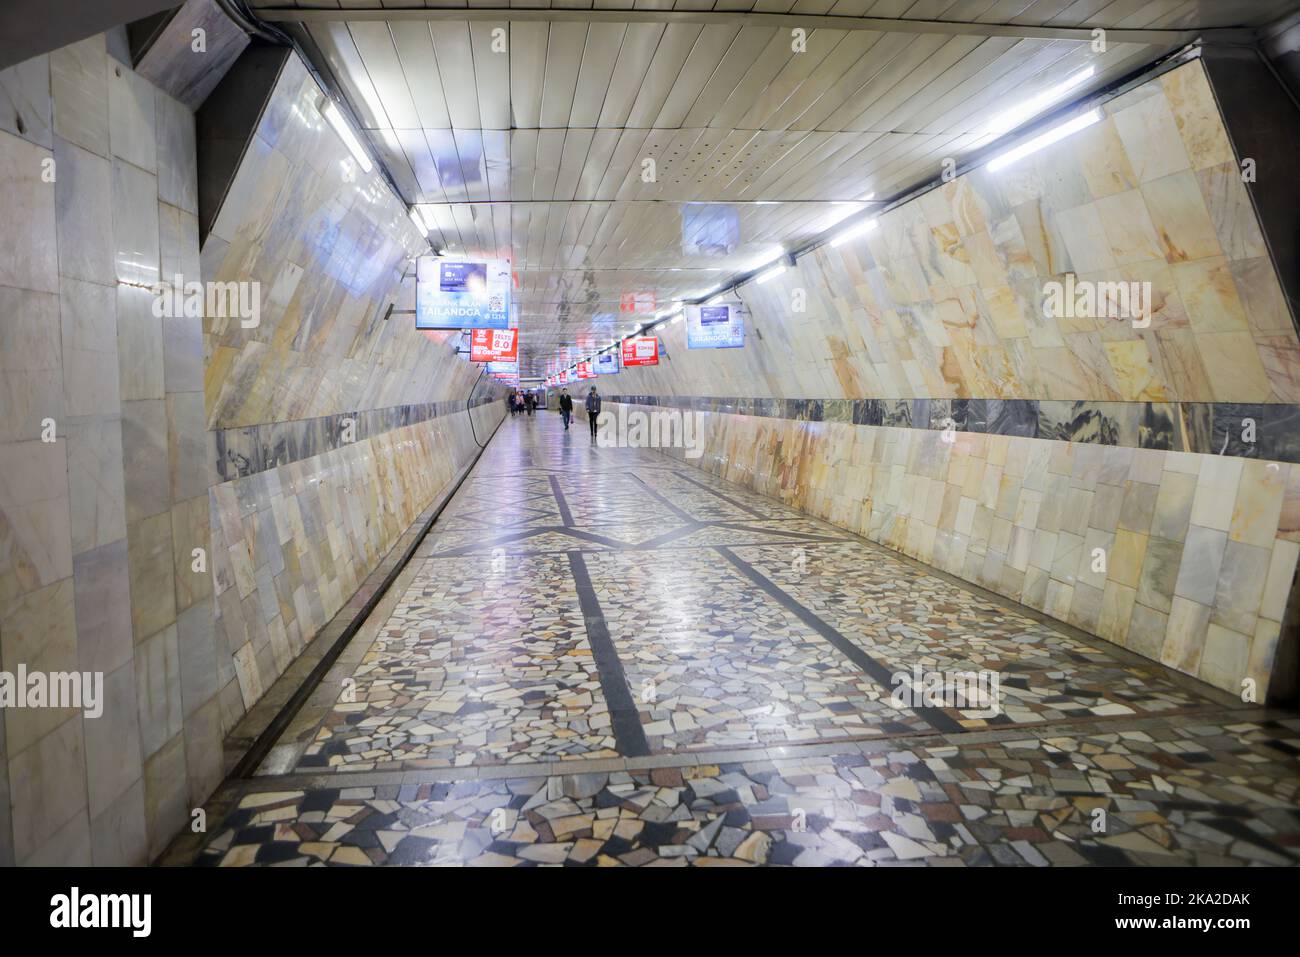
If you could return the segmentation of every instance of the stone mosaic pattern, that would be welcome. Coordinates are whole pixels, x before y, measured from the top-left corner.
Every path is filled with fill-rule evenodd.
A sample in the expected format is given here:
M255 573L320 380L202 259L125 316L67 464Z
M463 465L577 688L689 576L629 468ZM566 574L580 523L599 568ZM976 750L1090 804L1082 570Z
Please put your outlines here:
M490 395L481 395L467 402L460 399L356 412L350 412L310 419L220 430L210 433L216 475L220 481L227 481L312 457L357 441L442 416L450 415L498 400Z
M1011 436L958 433L948 443L941 432L704 413L706 449L700 457L684 461L731 483L772 497L1229 692L1240 693L1242 679L1253 679L1261 701L1266 699L1292 596L1300 539L1300 466L1227 457L1052 441ZM1104 549L1105 571L1093 571L1096 548Z
M298 764L303 769L369 770L400 765L408 768L441 767L478 762L561 759L617 756L610 720L576 594L570 585L568 564L563 556L546 556L530 561L526 570L507 567L494 571L491 558L427 559L355 674L355 702L339 702Z
M775 418L1033 437L1066 441L1204 453L1300 463L1300 405L1284 404L1111 402L1005 399L789 399L702 396L614 395L606 396L606 401L673 409L708 411Z
M988 718L950 712L957 724L970 729L1084 717L1139 716L1203 707L1201 699L1171 684L1157 666L1128 666L1114 659L1101 640L1085 641L1001 607L996 601L978 601L943 580L857 542L805 545L801 568L793 568L788 546L737 547L736 553L894 672L907 672L917 660L939 671L992 671L1000 674L1001 714Z
M200 319L154 317L149 286L177 269L197 274L199 257L193 115L111 55L102 34L0 72L0 441L0 664L12 669L103 672L105 701L102 717L87 721L80 710L26 709L9 711L0 722L0 864L142 864L159 851L222 779L220 740L228 725L215 675L211 576L192 571L192 549L209 549L208 470L203 445L203 345ZM56 442L40 441L45 418L54 421ZM52 161L53 183L42 178Z
M201 252L204 280L261 282L261 320L257 328L243 329L238 319L210 319L205 327L205 392L208 429L224 429L466 398L481 370L455 355L456 334L419 332L413 325L414 277L411 258L429 249L376 169L368 175L357 169L345 146L316 109L321 92L296 54L289 57Z
M831 754L628 770L498 779L259 791L244 796L196 860L204 865L731 866L859 866L1294 865L1300 858L1300 827L1296 812L1300 720L1276 722L1168 723L1141 730L1085 730L972 744L875 742ZM1093 831L1096 810L1106 812L1105 830Z
M751 311L749 340L742 350L687 350L683 323L658 326L672 360L624 375L618 391L646 394L798 397L1031 399L1075 401L1289 403L1300 401L1300 342L1201 63L1192 60L1103 104L1104 120L1002 170L977 169L880 216L879 228L839 247L822 246L771 282L745 284L739 294ZM1080 280L1151 282L1154 312L1149 328L1135 329L1128 320L1044 317L1043 284L1073 274ZM793 290L806 290L806 312L791 311Z

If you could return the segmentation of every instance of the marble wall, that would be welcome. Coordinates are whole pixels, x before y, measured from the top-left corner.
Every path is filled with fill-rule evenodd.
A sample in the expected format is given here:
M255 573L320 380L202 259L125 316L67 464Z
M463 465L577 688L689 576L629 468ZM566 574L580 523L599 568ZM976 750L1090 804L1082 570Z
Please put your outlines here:
M673 360L618 391L655 394L870 398L955 398L1266 403L1300 401L1300 343L1202 66L1193 60L1104 104L1102 121L1013 165L991 172L983 166L882 215L877 229L838 247L822 246L773 281L741 287L757 332L742 351L673 349ZM1122 319L1044 317L1044 284L1077 280L1151 282L1153 308L1149 328ZM795 290L807 293L806 312L793 311Z
M429 248L378 173L363 173L318 110L320 90L296 55L289 55L201 252L203 279L260 284L260 322L248 328L236 317L209 316L205 321L207 453L212 472L211 504L218 651L204 690L215 689L231 722L258 700L313 636L334 616L402 533L470 461L504 414L499 386L478 385L480 370L455 354L456 336L415 330L413 256Z
M504 413L496 388L476 388L479 370L456 356L450 336L420 334L400 311L414 304L404 264L423 242L377 174L362 176L314 108L314 85L293 59L208 238L200 251L194 115L121 62L120 45L99 36L0 72L0 669L102 672L106 697L102 717L45 707L0 711L0 864L141 864L159 853L222 779L224 736L354 590L407 526L470 461ZM155 284L184 280L261 283L260 323L245 329L238 316L157 316Z
M111 55L100 35L0 72L0 668L103 672L105 700L102 717L86 718L81 710L17 709L4 713L0 769L0 863L141 864L164 845L220 777L218 700L185 679L212 657L214 636L211 575L192 571L191 551L209 548L208 469L204 448L201 320L154 316L149 286L174 265L199 261L193 115Z
M248 329L237 319L210 318L205 328L207 421L210 429L299 420L339 413L466 398L480 370L457 357L447 336L428 337L414 329L414 256L429 248L377 171L363 174L317 108L321 92L297 55L289 56L202 250L203 277L211 282L250 281L260 284L261 323ZM385 318L390 303L396 313Z
M707 451L685 461L798 507L1229 691L1253 677L1260 695L1294 690L1289 674L1273 674L1280 643L1295 640L1288 625L1300 540L1300 486L1293 424L1300 395L1300 341L1201 63L1193 60L1108 101L1100 123L994 173L983 166L884 214L877 229L838 247L822 246L772 282L742 286L740 297L750 312L743 350L687 350L683 323L659 325L669 358L656 367L626 370L604 390L648 411L672 404L700 411ZM1142 329L1127 319L1048 317L1042 307L1047 282L1082 280L1151 282L1152 322ZM1097 547L1106 553L1105 572L1092 571Z

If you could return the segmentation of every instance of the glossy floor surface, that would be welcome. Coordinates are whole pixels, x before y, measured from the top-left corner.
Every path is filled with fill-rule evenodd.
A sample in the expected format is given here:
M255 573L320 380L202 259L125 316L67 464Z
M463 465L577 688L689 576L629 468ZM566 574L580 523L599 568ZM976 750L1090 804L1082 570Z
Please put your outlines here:
M1300 859L1300 718L1240 703L1195 682L651 451L596 447L581 417L567 433L554 412L506 420L464 485L330 675L252 779L228 782L214 801L206 843L172 859L208 864L502 864L703 865L796 864L1068 865L1096 863L1291 864ZM996 678L995 699L973 701L952 697L957 672ZM895 695L938 674L932 695Z

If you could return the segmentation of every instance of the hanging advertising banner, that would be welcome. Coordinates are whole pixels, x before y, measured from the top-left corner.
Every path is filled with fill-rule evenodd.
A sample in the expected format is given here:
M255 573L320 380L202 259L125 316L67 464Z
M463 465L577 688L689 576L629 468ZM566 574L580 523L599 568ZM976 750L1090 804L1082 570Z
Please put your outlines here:
M559 373L558 380L559 384L563 386L569 384L571 380L571 374L569 370L564 370Z
M466 261L425 256L417 258L416 307L416 329L507 329L511 327L511 269L509 260Z
M592 363L589 361L584 361L577 364L577 379L583 379L594 378L596 374L592 368Z
M624 313L645 314L651 314L655 311L656 305L655 294L651 291L640 291L636 292L626 292L621 295L620 304L620 311Z
M739 348L744 346L744 324L741 305L736 302L712 305L687 306L685 311L687 327L687 344L689 349L712 348Z
M659 342L657 337L649 336L643 336L622 340L622 366L626 367L659 365Z
M596 356L593 362L593 371L598 375L606 375L615 374L620 371L618 354L614 352L605 352Z
M472 329L470 333L470 359L474 362L516 362L518 357L518 329L499 330L481 329Z

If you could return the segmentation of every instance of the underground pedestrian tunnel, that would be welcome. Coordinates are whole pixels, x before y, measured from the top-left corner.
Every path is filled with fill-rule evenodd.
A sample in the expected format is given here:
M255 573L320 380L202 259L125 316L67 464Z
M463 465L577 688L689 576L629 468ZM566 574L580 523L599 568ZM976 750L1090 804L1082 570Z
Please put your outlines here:
M1295 189L1300 3L811 2L440 8L398 4L112 0L94 6L16 0L0 17L0 865L52 865L1291 866L1300 858L1296 571L1300 550L1300 206Z

